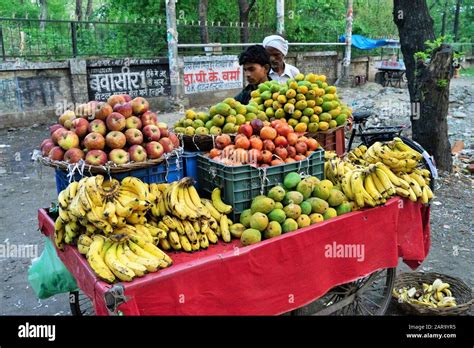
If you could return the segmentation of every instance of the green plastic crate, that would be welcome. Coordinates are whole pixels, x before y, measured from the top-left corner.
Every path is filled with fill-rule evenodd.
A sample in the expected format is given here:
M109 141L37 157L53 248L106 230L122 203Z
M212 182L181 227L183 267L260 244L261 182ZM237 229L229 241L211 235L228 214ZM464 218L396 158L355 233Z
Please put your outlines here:
M215 187L220 187L222 191L222 198L224 202L233 206L233 211L231 215L233 221L238 221L243 210L250 208L251 201L255 197L262 194L266 194L271 188L283 182L284 177L291 172L297 172L306 175L315 176L322 180L324 175L324 150L319 150L314 152L306 159L302 161L263 168L256 168L250 165L234 166L226 166L221 163L212 160L200 154L197 158L197 174L200 194L208 198Z

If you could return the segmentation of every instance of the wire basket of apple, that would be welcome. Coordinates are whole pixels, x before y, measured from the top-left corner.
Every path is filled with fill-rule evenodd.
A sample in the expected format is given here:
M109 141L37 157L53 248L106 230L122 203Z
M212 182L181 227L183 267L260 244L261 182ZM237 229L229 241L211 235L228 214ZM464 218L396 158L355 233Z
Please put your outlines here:
M224 134L217 136L215 140L215 146L208 154L209 158L213 160L229 166L236 166L248 164L257 167L266 167L280 165L304 160L320 147L319 143L315 139L306 137L303 133L295 132L291 126L283 119L274 120L271 122L254 119L249 123L245 123L239 126L238 133L233 141L228 134Z
M197 111L190 109L185 112L185 116L178 121L174 126L174 131L183 139L183 146L186 151L209 151L215 147L215 138L222 134L228 134L233 140L240 126L255 119L259 119L264 122L269 120L264 111L258 109L256 105L244 105L232 98L227 98L222 101L212 106L206 111Z
M174 155L179 155L182 151L179 139L174 133L169 131L166 123L159 122L157 114L149 109L149 103L145 98L137 97L133 99L126 94L113 95L105 102L92 101L79 106L74 110L67 110L59 117L58 122L50 127L50 137L44 140L40 147L42 155L39 159L42 164L69 171L75 167L80 167L94 174L123 172L155 165Z

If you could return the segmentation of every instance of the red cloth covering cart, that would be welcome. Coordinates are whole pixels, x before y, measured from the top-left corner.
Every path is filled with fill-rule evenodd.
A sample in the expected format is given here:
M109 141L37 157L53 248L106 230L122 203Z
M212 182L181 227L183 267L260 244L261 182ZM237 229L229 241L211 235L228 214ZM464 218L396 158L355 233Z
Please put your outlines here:
M246 247L241 246L239 240L210 246L207 250L191 253L169 253L175 262L171 267L136 279L128 283L121 283L125 302L120 303L113 311L119 310L125 315L277 315L300 308L319 298L338 285L349 283L383 269L396 267L400 258L414 270L427 256L430 244L429 207L396 197L390 200L383 206L350 213ZM97 315L107 315L113 313L107 308L106 299L115 286L98 279L88 265L84 256L78 253L77 248L66 245L63 252L58 251L58 255L76 279L79 287L92 301ZM45 209L39 209L39 225L42 232L52 239L54 230L54 222Z

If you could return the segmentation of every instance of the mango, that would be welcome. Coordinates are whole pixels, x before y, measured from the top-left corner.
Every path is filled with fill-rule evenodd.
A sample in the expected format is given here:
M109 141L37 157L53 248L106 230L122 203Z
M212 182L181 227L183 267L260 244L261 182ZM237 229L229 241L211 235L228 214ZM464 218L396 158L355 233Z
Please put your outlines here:
M345 201L335 208L338 216L342 215L346 213L348 213L352 211L352 206L349 202Z
M297 187L301 180L301 176L297 173L294 172L290 173L285 176L283 184L286 189L290 190Z
M246 229L242 234L240 240L241 240L241 244L245 246L249 245L254 244L261 241L261 233L259 230L253 229Z
M229 228L231 235L235 238L240 238L242 234L246 229L246 228L247 227L240 223L234 223L236 224L232 224Z
M324 221L324 216L318 213L314 213L309 216L310 218L311 224L316 224L316 223Z
M298 224L295 220L291 218L287 218L282 225L282 232L285 233L297 230L298 228Z
M284 207L284 209L283 209L287 218L297 219L301 214L301 208L299 205L292 203Z
M329 219L337 216L337 211L333 208L329 208L324 212L323 216L324 220L328 220Z
M280 187L279 185L274 187L268 192L267 197L272 199L276 202L280 202L285 198L285 194L286 194L285 190L281 185Z
M348 199L346 197L340 190L338 190L333 188L333 189L330 190L328 199L327 200L327 201L331 207L335 207L338 206Z
M313 197L307 200L310 201L310 202L312 206L312 212L315 213L324 214L325 211L329 208L329 204L326 201L316 197Z
M275 202L275 208L273 209L279 209L283 210L283 206L284 207L282 203L280 202Z
M275 221L281 224L282 223L285 221L286 217L286 215L283 209L273 209L268 215L269 220L271 221Z
M305 178L297 185L296 190L302 194L304 198L304 199L308 199L311 195L314 188L313 182L307 178Z
M309 226L311 223L310 217L307 215L303 214L299 216L297 220L298 226L299 228L303 228Z
M250 227L250 218L252 215L251 209L247 209L243 211L240 216L240 220L239 220L241 224L243 224L246 228Z
M302 214L308 215L311 214L312 210L312 206L310 202L308 201L303 201L300 205L302 212Z
M283 204L287 205L291 203L293 203L299 205L304 199L303 195L300 192L296 191L290 191L286 193L285 198L283 201Z
M260 212L255 212L250 218L250 228L255 229L260 231L264 231L268 225L269 221L267 215L264 214Z
M268 214L269 213L273 210L275 205L275 201L273 199L263 196L262 198L254 199L254 200L251 205L251 210L252 214L257 213L255 212L260 212L264 214Z
M264 238L267 239L275 237L281 235L282 231L282 228L280 224L276 221L271 221L268 225L264 232Z

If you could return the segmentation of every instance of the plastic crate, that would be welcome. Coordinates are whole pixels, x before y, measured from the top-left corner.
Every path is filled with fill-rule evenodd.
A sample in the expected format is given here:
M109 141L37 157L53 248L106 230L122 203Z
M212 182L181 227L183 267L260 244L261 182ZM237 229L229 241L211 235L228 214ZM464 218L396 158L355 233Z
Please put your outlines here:
M118 180L131 176L136 177L147 183L154 183L171 182L179 180L183 177L183 161L182 156L171 156L168 160L153 166L121 173L111 174L110 176ZM67 187L70 182L74 181L78 181L84 176L90 176L95 175L85 171L81 174L77 172L70 178L67 172L62 170L55 169L56 186L58 194Z
M202 152L189 152L185 151L182 156L183 158L184 177L192 177L195 181L195 185L194 185L198 190L199 188L197 173L197 158L199 154L202 154Z
M338 156L343 156L345 152L345 126L340 126L336 128L328 131L321 131L311 135L312 137L316 139L323 148L327 151L335 151Z
M313 153L306 160L263 168L256 168L250 165L234 166L226 166L218 162L212 160L202 155L198 155L197 160L197 173L199 186L201 195L208 197L216 186L222 188L222 198L224 202L233 206L233 211L231 215L233 221L238 221L243 210L250 208L251 202L253 198L259 195L268 193L269 189L283 182L284 177L291 172L296 172L317 177L323 180L324 172L324 150L318 150Z

